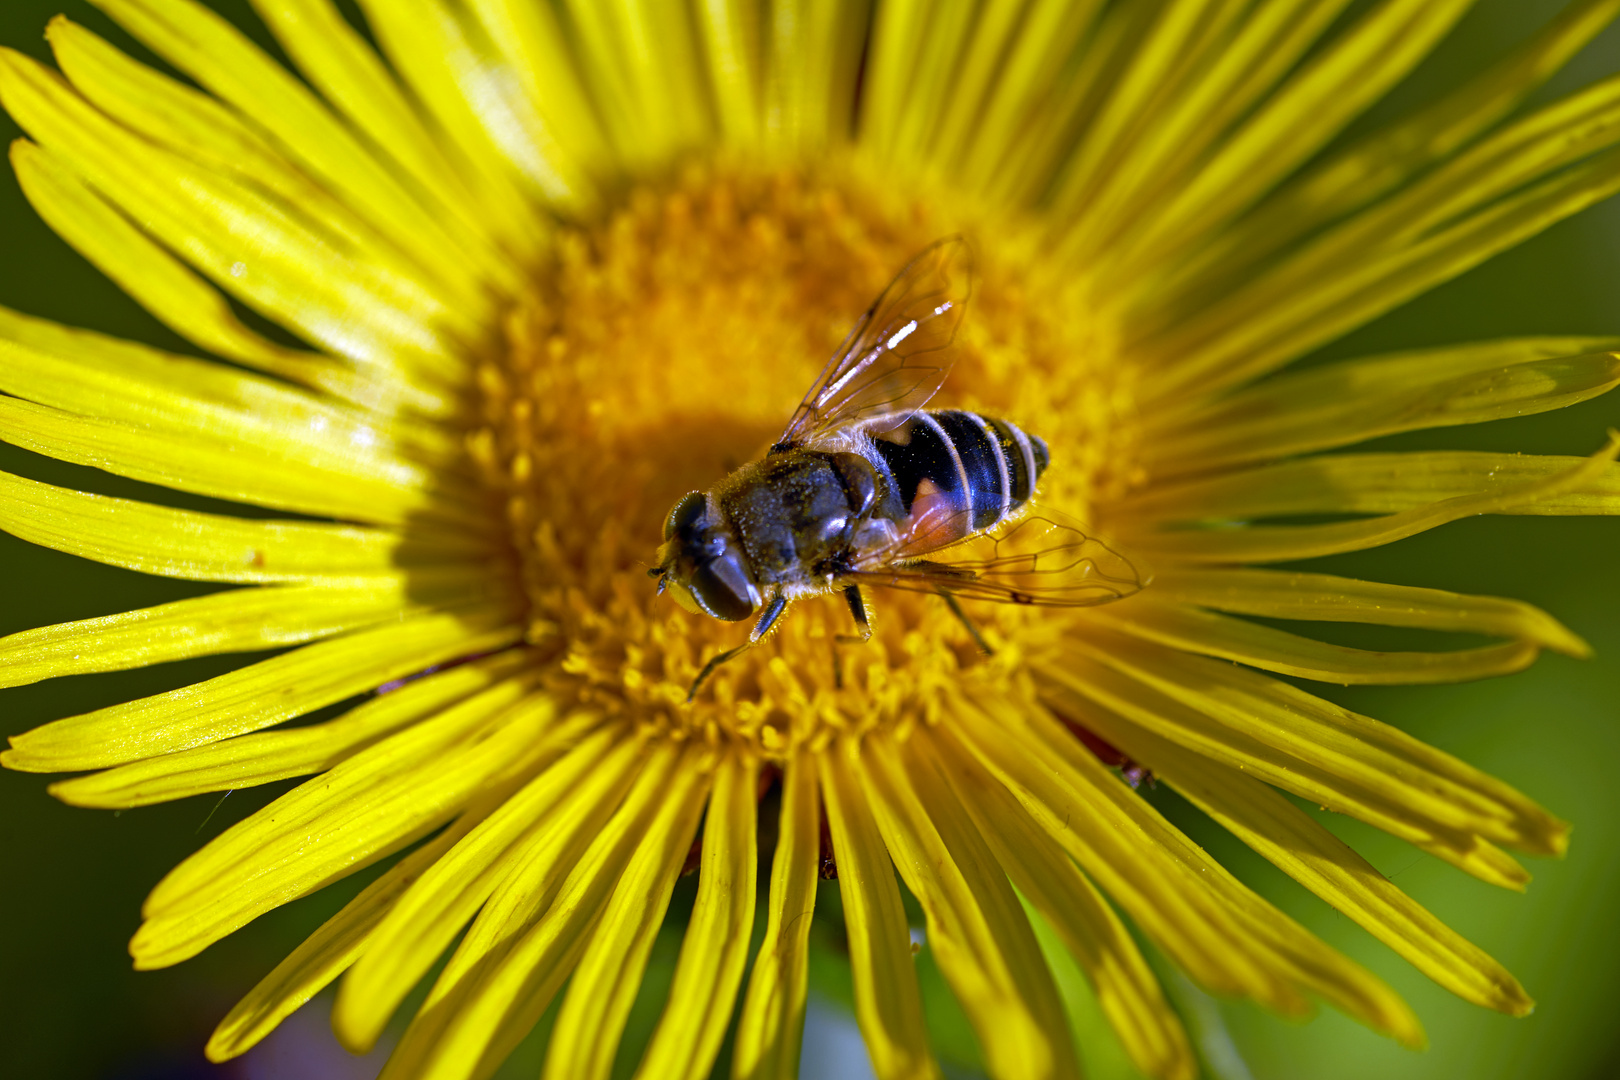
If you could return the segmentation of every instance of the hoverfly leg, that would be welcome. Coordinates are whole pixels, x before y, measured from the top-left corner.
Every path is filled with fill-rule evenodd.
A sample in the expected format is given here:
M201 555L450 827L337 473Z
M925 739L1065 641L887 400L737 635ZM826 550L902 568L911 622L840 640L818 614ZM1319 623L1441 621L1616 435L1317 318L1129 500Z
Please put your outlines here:
M775 623L787 606L787 601L782 595L777 595L768 602L751 631L749 640L742 645L721 652L709 660L702 669L689 690L686 702L690 705L701 686L717 667L757 644Z
M718 653L707 662L694 681L686 699L686 704L691 704L701 686L717 667L752 647L755 642L749 641L737 647Z
M983 655L988 656L994 656L994 651L984 638L976 626L966 615L955 596L945 589L940 589L939 594L943 597L951 612L963 625Z
M750 632L750 643L756 643L770 630L787 605L787 600L779 594L768 602L759 618Z
M864 644L872 637L872 631L865 602L858 585L850 585L844 588L843 593L859 632L857 636L839 635L834 638L836 642L842 644Z

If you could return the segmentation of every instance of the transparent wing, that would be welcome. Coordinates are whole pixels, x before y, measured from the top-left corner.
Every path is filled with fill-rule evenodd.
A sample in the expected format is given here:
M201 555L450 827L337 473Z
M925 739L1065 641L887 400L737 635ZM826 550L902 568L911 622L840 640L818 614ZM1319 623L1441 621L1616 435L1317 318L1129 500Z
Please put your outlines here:
M963 538L953 535L958 528L948 516L913 529L888 552L872 554L861 560L861 568L847 577L851 583L929 592L947 592L961 597L1007 603L1065 607L1092 606L1119 600L1140 590L1150 579L1138 564L1089 534L1076 522L1044 508L1033 512L998 534ZM921 553L932 540L944 541L933 548L948 547L947 558L884 563L885 556L903 552Z
M972 285L972 251L961 236L938 240L910 262L857 323L796 410L775 449L805 445L833 429L858 424L875 433L892 430L923 406L939 389L954 362L946 350L956 334Z

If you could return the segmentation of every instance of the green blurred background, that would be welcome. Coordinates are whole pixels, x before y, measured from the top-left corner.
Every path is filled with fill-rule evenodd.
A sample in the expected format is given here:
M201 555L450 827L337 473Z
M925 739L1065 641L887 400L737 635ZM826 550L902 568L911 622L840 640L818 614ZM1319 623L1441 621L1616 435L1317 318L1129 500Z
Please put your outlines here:
M1329 823L1395 881L1513 969L1540 1004L1534 1016L1517 1021L1472 1008L1442 992L1361 931L1161 790L1151 797L1233 869L1313 930L1393 983L1425 1019L1432 1047L1409 1053L1329 1011L1307 1024L1288 1024L1247 1006L1213 1002L1185 986L1176 991L1213 1068L1227 1078L1346 1080L1365 1077L1593 1079L1620 1076L1620 1027L1611 1017L1620 986L1620 634L1620 520L1527 518L1462 521L1380 551L1320 561L1328 569L1398 582L1520 597L1550 609L1597 649L1591 662L1546 655L1527 674L1459 687L1327 689L1327 697L1389 721L1513 783L1577 825L1569 858L1532 864L1536 879L1526 896L1496 891L1371 829L1336 818ZM0 1076L36 1078L306 1077L315 1080L375 1076L378 1059L347 1059L326 1033L324 1000L298 1014L278 1037L227 1070L206 1065L199 1048L233 1001L355 890L349 884L272 914L175 970L135 974L124 951L146 889L187 853L286 788L279 786L120 814L70 809L49 798L43 777L0 774ZM1323 351L1323 357L1518 333L1620 333L1620 202L1590 210ZM0 305L189 352L187 346L96 273L34 217L7 170L0 180ZM77 561L0 535L0 633L142 606L210 590ZM1439 52L1365 122L1371 123L1426 100L1519 42L1561 6L1556 0L1482 0ZM0 734L211 676L241 663L238 657L39 684L0 695ZM1442 447L1589 454L1620 419L1619 395L1550 415L1383 441L1390 448ZM808 1070L843 1078L864 1063L839 1002L849 998L834 920L819 924ZM43 25L59 10L147 56L87 4L60 0L2 0L0 43L46 59ZM0 447L0 468L118 495L144 488ZM953 1075L973 1075L972 1054L924 952L931 1016ZM1536 99L1541 101L1620 69L1620 33L1613 27ZM643 1031L655 1017L678 941L672 926L661 939L633 1027ZM1106 1042L1086 1053L1094 1075L1126 1075ZM542 1049L537 1036L502 1075L536 1075ZM262 38L242 2L215 3ZM1390 640L1347 629L1337 639L1351 645ZM690 903L689 883L678 893L673 914ZM836 907L835 889L823 889L825 915ZM0 116L7 140L19 131Z

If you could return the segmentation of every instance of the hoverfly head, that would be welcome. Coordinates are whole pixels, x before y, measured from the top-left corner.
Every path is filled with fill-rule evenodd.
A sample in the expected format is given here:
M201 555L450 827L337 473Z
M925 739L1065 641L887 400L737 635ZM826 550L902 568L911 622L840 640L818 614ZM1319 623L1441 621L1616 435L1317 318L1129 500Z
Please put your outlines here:
M729 621L746 619L758 605L758 588L751 583L743 554L728 523L702 492L692 492L681 498L665 520L663 544L658 551L658 565L649 573L659 578L659 593L667 589L685 610Z

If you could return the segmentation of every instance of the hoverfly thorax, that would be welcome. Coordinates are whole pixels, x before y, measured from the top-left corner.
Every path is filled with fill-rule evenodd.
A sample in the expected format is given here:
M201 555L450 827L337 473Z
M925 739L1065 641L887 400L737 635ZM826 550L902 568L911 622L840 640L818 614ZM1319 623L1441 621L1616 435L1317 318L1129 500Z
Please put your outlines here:
M729 524L702 492L693 492L683 497L669 513L664 528L664 543L658 551L659 564L651 573L659 579L659 592L667 590L686 611L729 621L745 620L756 608L757 589L751 582L745 556Z

